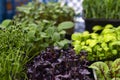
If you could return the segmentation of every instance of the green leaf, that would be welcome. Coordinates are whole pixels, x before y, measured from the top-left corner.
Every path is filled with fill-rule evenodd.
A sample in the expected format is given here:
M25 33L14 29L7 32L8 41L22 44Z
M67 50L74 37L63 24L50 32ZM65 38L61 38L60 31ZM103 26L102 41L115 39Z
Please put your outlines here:
M38 25L34 23L32 23L28 25L30 30L36 30Z
M39 38L35 38L34 41L38 41L42 39L40 36Z
M105 34L103 37L103 39L105 42L114 41L116 40L116 36L115 36L111 34Z
M75 40L73 43L73 45L80 45L82 43L78 40Z
M74 26L73 22L67 21L65 22L63 22L58 25L58 30L60 31L65 29L69 29L73 27Z
M66 34L66 31L63 30L58 33L62 34Z
M96 33L91 33L90 36L91 34L91 38L96 39L98 38L98 34Z
M92 53L92 48L90 47L85 48L85 49L88 53L89 51L89 55L91 51Z
M116 49L115 49L113 50L112 51L113 55L117 55L117 53L118 53Z
M112 64L112 67L113 71L117 71L120 70L120 58L116 59Z
M87 43L90 47L94 47L97 43L97 40L88 39L87 41L86 39L86 45Z
M110 70L112 67L112 65L113 61L106 61L105 62L108 66Z
M109 24L108 23L105 27L105 29L115 28L112 26L114 25Z
M6 27L10 24L11 20L7 19L8 20L4 20L1 25L4 27Z
M95 69L96 70L100 73L104 75L105 75L109 72L109 68L106 63L102 62L98 61L100 62L96 62L89 66L89 68Z
M72 34L72 40L80 40L81 39L81 35L83 34L80 33L76 33Z
M87 31L84 31L82 35L85 39L88 39L90 35L91 34Z
M95 32L96 32L103 29L103 28L104 27L98 25L94 26L92 30Z
M28 38L33 40L35 37L35 31L29 31L27 37L28 35Z
M43 22L46 23L50 23L50 21L49 20L45 20L44 18Z
M48 36L53 36L53 35L55 31L55 27L48 27L48 29L46 31Z
M110 50L109 49L107 45L107 43L103 42L101 45L102 48L106 51Z
M114 41L114 43L113 41L111 45L114 46L112 45L116 45L120 46L120 41Z
M52 40L55 41L59 41L60 39L60 34L56 32L55 32L52 37Z
M81 46L79 45L74 45L74 50L75 50L78 55L81 50Z
M114 78L111 80L120 80L120 78Z
M102 34L111 34L115 31L112 29L106 29L108 28L104 29L101 33Z
M45 32L40 32L41 38L45 38L48 37Z
M68 41L70 40L64 39L66 40L62 40L59 42L57 42L57 45L61 47L63 47L70 42Z

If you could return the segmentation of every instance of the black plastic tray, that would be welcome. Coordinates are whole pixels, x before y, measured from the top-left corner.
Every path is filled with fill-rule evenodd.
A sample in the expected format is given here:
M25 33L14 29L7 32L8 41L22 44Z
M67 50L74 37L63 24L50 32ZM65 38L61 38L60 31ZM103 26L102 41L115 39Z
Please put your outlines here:
M110 24L111 24L115 27L116 27L120 26L120 18L119 20L115 19L97 19L91 18L87 19L88 18L84 19L85 21L85 26L87 27L84 29L90 32L94 32L92 30L93 26L98 25L100 25L104 27L105 25Z

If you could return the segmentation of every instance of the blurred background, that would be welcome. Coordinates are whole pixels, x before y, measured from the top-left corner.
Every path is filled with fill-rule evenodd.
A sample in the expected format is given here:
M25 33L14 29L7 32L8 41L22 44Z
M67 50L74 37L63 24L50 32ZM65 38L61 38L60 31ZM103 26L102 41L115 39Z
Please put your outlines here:
M26 4L31 1L33 0L0 0L0 22L1 22L5 19L12 19L14 15L16 12L17 11L15 11L17 6L22 6L20 5Z

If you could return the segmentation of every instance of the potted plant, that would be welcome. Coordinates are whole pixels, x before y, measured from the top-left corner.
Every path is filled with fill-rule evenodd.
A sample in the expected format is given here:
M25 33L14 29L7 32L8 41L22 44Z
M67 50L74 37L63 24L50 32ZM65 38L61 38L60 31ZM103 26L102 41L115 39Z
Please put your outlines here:
M34 20L35 24L36 23L41 20L45 20L52 21L54 22L56 26L61 23L65 21L72 21L73 23L74 11L73 9L68 7L69 6L62 6L62 8L60 3L54 3L50 2L46 4L35 1L34 2L30 2L26 5L18 7L17 8L17 12L21 14L16 15L14 18L15 19L19 21L24 21L28 19L29 18L35 19ZM70 34L70 36L73 32L73 27L67 30L67 34ZM24 19L21 19L22 18Z
M39 3L33 2L29 3L29 4L22 7L19 7L19 12L15 17L14 15L14 19L10 20L6 20L1 23L0 26L0 45L1 43L0 50L0 80L19 80L24 79L26 80L25 66L27 62L28 62L37 55L38 55L38 53L46 48L46 47L51 46L57 46L60 48L67 46L68 42L69 43L71 42L69 40L65 38L66 30L67 29L73 28L74 24L69 20L67 20L72 18L73 12L70 14L68 13L72 11L72 10L67 7L61 8L59 4L51 4L47 5ZM70 17L66 18L68 15L65 14L69 14ZM49 17L50 17L50 19L46 19ZM47 12L46 10L47 7ZM51 10L50 12L48 11Z
M120 53L119 55L120 49L119 50L120 44L120 27L118 27L116 28L111 25L106 25L105 27L97 26L96 26L93 28L94 32L92 33L88 33L90 32L86 31L82 33L74 33L72 36L73 43L72 43L76 52L78 53L82 50L84 50L88 51L88 60L93 61L104 60L102 61L107 60L113 60L119 57L120 57ZM102 30L100 34L97 33L98 30Z
M119 21L120 17L120 10L119 12L120 4L119 6L120 1L118 0L91 0L93 1L89 0L84 0L83 3L84 12L85 16L86 30L87 30L91 32L92 32L92 27L96 25L106 26L104 25L109 24L111 24L115 26L116 27L120 25L120 19Z
M69 46L69 47L65 49L65 48L60 49L57 47L50 47L46 48L46 50L41 52L41 53L32 60L27 65L27 71L28 79L31 80L41 80L39 79L44 80L94 80L94 77L92 73L92 70L88 69L88 65L89 61L86 59L87 53L88 52L82 51L81 51L79 55L76 55L76 54L72 47Z
M27 41L26 37L26 33L24 33L23 34L22 29L18 28L14 28L14 29L9 26L7 27L9 28L5 28L5 24L6 25L11 21L6 21L1 24L3 25L0 25L0 39L1 37L0 42L0 80L20 80L24 77L26 80L24 70L25 69L24 65L27 60L26 60L29 48L29 46L26 47L26 43ZM3 26L4 23L4 28Z
M29 45L34 46L32 50L30 51L35 52L42 50L46 47L50 45L55 45L64 46L64 43L70 42L66 39L65 40L65 35L67 34L66 30L71 29L73 28L74 24L71 22L69 21L72 21L72 18L74 14L73 10L70 8L65 6L61 7L59 3L53 3L43 4L39 2L35 1L33 2L29 2L27 5L21 6L17 8L17 12L19 12L19 13L15 15L13 20L11 21L9 25L17 27L22 28L24 32L27 32L28 34L29 39L28 39L30 43Z
M58 45L60 49L61 48L67 45L70 41L64 38L66 33L65 29L71 28L73 25L73 23L71 22L64 22L60 24L57 26L54 25L54 23L46 20L41 21L37 24L36 25L33 21L32 23L32 19L29 19L29 22L19 22L12 20L6 20L1 23L3 24L0 24L0 45L1 43L0 50L0 80L19 80L24 79L26 80L25 66L27 62L28 62L37 55L38 55L39 51L41 51L50 45L52 46Z
M114 61L104 61L106 62L99 61L94 63L89 66L89 68L91 68L95 70L96 76L97 74L96 80L120 80L120 58L119 58Z
M92 68L93 70L95 80L119 80L120 76L120 69L119 67L120 59L116 59L120 57L120 48L119 50L120 44L120 27L113 27L113 26L109 24L104 27L100 26L94 26L93 28L93 32L91 33L87 32L89 31L85 31L82 33L74 33L72 36L72 41L73 39L72 45L74 46L74 50L75 50L77 54L81 54L79 52L83 50L86 50L88 53L87 59L89 60L91 64L89 68ZM96 33L99 31L100 31L100 33Z

